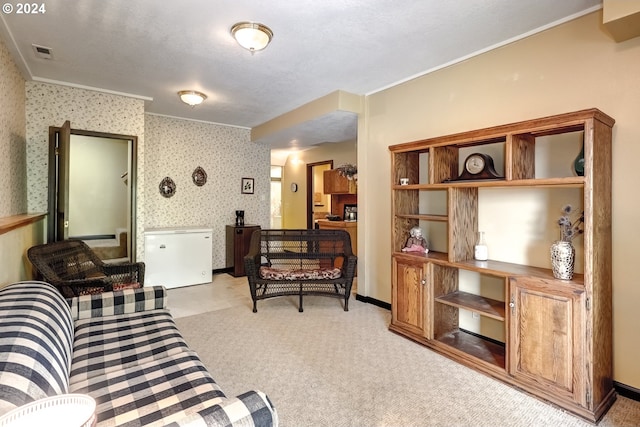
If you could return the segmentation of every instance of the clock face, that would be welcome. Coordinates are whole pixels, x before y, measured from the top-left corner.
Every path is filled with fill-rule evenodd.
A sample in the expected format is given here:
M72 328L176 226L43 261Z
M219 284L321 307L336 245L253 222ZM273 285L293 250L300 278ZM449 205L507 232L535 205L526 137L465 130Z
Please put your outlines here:
M292 183L291 186L291 191L293 192L297 192L298 188L298 185L296 183Z
M465 163L465 167L468 172L473 175L480 173L484 169L485 165L485 160L482 155L477 154L473 154L468 157Z

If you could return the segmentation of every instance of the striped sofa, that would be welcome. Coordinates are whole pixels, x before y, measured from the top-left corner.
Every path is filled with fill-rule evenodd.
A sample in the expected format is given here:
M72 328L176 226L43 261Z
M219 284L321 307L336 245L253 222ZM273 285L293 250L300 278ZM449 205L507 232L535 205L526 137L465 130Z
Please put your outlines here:
M54 287L44 282L19 282L0 289L0 415L34 400L64 393L79 393L91 395L97 401L97 426L278 426L277 413L267 396L259 391L250 391L231 398L226 397L195 353L186 344L166 307L166 290L162 287L146 287L64 299Z

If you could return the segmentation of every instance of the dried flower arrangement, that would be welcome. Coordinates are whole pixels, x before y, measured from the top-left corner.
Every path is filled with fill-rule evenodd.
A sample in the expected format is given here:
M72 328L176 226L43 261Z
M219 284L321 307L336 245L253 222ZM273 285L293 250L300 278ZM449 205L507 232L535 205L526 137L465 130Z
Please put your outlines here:
M571 242L577 235L583 233L584 217L584 212L581 212L579 216L575 220L571 221L571 216L574 212L573 206L569 205L565 205L562 209L563 215L559 218L558 223L560 227L561 235L561 241Z
M357 176L357 169L356 165L352 164L345 164L336 168L338 171L339 175L343 176L350 180L357 179L356 174Z

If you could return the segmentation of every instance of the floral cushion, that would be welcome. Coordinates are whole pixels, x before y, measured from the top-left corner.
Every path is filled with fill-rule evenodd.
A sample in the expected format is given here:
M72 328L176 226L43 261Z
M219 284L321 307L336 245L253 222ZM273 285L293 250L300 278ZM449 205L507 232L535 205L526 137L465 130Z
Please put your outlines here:
M86 295L92 295L99 294L105 292L104 287L87 287L79 290L79 296ZM140 283L137 282L133 283L113 284L113 291L116 291L128 289L136 289L141 287Z
M340 268L299 269L281 269L268 267L260 267L259 274L262 279L275 280L307 280L330 279L339 279L342 275Z

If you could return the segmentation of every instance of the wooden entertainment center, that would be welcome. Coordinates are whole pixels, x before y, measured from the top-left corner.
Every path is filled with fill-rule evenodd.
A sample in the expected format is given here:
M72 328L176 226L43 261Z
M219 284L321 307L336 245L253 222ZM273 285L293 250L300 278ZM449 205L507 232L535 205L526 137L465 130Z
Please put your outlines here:
M597 422L616 399L612 378L612 307L611 176L613 119L596 109L575 112L390 146L392 165L392 318L389 328L448 357L556 405L592 422ZM514 263L491 258L491 247L487 262L473 259L479 222L503 221L500 217L480 218L486 199L512 205L504 211L518 211L517 202L510 199L516 190L528 197L529 192L574 192L584 213L584 234L574 241L581 272L568 281L554 278L548 258L550 242L545 240L553 227L558 228L555 216L541 215L546 230L543 235L523 237L513 248L526 263ZM537 169L545 169L536 150L544 145L558 147L566 137L582 138L584 154L584 176L576 176L569 166L566 173L539 174ZM490 179L459 179L465 156L473 152L495 154L504 176ZM442 233L427 233L434 246L428 253L401 252L411 228L417 226ZM468 330L464 324L471 315L479 322L486 322L496 333ZM470 287L464 283L468 276L490 285ZM557 211L554 203L539 209L544 214ZM496 241L503 242L511 236L501 236ZM573 158L567 158L567 164L573 166ZM528 238L540 243L526 243Z

